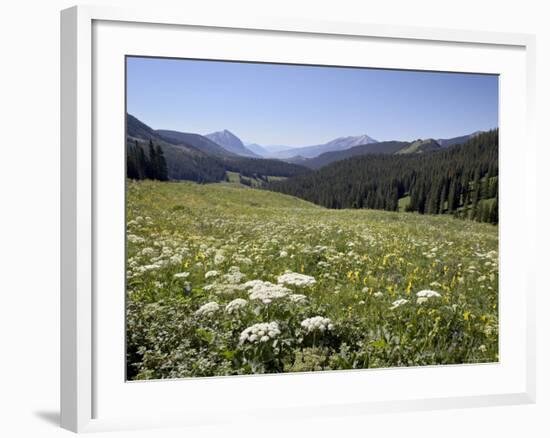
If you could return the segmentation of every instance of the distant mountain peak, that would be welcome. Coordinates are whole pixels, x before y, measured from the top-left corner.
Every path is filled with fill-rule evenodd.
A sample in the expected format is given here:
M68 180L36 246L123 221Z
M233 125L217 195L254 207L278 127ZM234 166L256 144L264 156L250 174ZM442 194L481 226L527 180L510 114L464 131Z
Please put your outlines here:
M329 145L337 145L342 146L345 148L361 145L373 143L377 143L377 140L373 139L373 138L366 134L355 136L342 136L330 141L324 144Z
M255 157L259 156L246 147L244 145L240 138L226 128L221 131L219 131L208 134L204 136L216 143L220 146L228 151L242 156Z
M344 136L336 138L326 143L310 146L281 150L275 154L277 158L285 159L300 155L306 158L312 158L320 155L326 152L347 150L353 147L368 144L377 143L379 142L366 134L364 134L357 136Z

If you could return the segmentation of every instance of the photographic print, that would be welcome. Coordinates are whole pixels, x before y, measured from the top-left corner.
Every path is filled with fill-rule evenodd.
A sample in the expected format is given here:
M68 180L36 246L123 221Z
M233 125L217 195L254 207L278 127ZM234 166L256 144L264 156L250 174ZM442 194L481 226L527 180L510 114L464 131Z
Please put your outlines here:
M498 75L484 74L126 56L126 379L141 380L499 362L498 279L499 275L498 206Z

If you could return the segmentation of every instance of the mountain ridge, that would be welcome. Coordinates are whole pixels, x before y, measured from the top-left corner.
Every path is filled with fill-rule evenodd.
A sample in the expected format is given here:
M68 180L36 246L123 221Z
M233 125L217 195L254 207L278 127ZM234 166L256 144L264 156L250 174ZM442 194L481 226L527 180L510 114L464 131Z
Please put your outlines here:
M387 141L355 146L341 151L330 151L313 158L300 161L294 161L298 164L301 164L312 169L318 169L335 162L353 157L371 154L394 154L403 148L408 146L411 143L398 141Z
M206 153L222 157L233 156L237 156L237 155L227 150L221 146L207 138L199 134L189 133L171 130L160 129L155 131L159 136L160 138L169 143L176 145L185 144L193 146Z
M498 129L479 134L464 143L445 148L438 145L438 149L430 153L375 154L339 160L307 174L271 183L269 189L298 197L328 208L367 208L397 211L403 208L407 211L432 214L450 213L474 218L483 221L498 222L498 202L498 192L495 180L498 176ZM416 144L414 150L418 150L420 145L433 145L434 139L410 143L409 146ZM406 205L400 205L401 200L406 200ZM492 203L490 210L485 201Z
M274 154L274 158L287 159L296 156L301 156L305 158L313 158L322 154L322 153L348 149L355 146L366 144L377 143L377 140L374 139L366 134L356 136L345 136L339 137L322 144L308 146L289 149L278 152Z
M224 181L227 177L227 171L237 172L245 176L254 177L262 177L267 181L266 176L274 176L287 177L310 172L306 167L288 163L280 160L259 158L242 156L226 151L220 146L203 136L175 131L155 130L138 119L134 116L127 114L126 131L126 142L127 154L137 153L139 155L140 148L145 155L149 155L149 142L161 148L166 160L169 180L189 180L201 183L208 183Z
M440 144L435 140L431 138L426 139L419 139L413 142L409 145L395 152L397 154L411 154L415 153L415 154L435 151L442 148Z
M222 131L218 131L208 134L204 136L228 151L238 155L250 157L255 158L261 158L261 156L255 153L249 149L245 147L241 139L234 134L230 131L226 129Z

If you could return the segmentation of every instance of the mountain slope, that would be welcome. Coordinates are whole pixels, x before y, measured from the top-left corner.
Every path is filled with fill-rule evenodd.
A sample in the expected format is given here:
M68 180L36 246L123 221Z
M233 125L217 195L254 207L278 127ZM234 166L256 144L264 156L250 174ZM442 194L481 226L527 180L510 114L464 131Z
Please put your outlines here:
M224 131L220 131L208 134L204 137L206 137L228 151L238 155L250 157L254 157L258 158L259 155L246 148L243 143L236 135L231 132L227 130L222 130Z
M323 144L288 149L273 153L276 158L286 159L298 156L306 158L312 158L320 155L326 152L336 151L348 149L355 146L374 143L378 142L367 135L356 136L340 137Z
M270 156L274 156L279 153L281 152L290 150L295 148L290 146L284 145L261 145L261 147L267 151L269 155Z
M222 181L225 177L225 166L218 159L209 156L198 150L184 146L177 146L169 144L161 140L151 140L155 146L160 146L166 159L168 174L168 178L172 180L190 180L202 183ZM149 140L141 139L137 139L127 136L127 148L135 146L141 147L147 156L149 152Z
M270 157L271 153L264 147L258 144L254 143L245 143L244 146L255 154L262 157Z
M438 139L436 140L442 148L443 147L448 147L454 145L460 145L465 143L472 138L482 133L482 131L476 131L476 132L466 135L452 138L448 139Z
M237 172L247 176L273 176L286 177L302 175L310 171L307 168L279 160L244 157L229 152L210 140L197 134L191 134L164 130L156 131L133 116L127 113L127 148L137 146L143 149L144 153L148 154L150 140L156 146L160 146L166 159L169 179L176 180L189 180L202 183L217 182L225 180L227 171ZM183 139L188 141L183 143Z
M153 139L160 140L160 137L156 131L147 125L142 122L134 116L127 113L126 116L126 132L127 136L137 139L146 140Z
M388 141L357 146L341 151L337 151L327 152L311 159L296 161L296 163L301 164L312 169L318 169L331 163L352 157L370 154L393 154L410 145L408 142Z
M170 144L179 145L183 144L192 146L208 154L223 157L234 156L238 156L228 151L211 140L201 135L192 133L185 133L177 131L167 130L155 130L159 137Z
M338 161L311 173L270 184L270 189L298 197L329 208L370 208L397 211L400 198L409 196L408 210L431 214L446 213L469 215L477 220L494 222L498 220L498 211L492 203L490 213L486 204L480 205L485 211L476 210L478 201L485 199L493 201L498 190L498 129L475 136L462 145L458 145L450 148L441 148L431 153L418 153L383 155L365 155Z
M435 151L441 149L441 147L439 143L433 139L419 139L407 146L396 152L398 154L415 154Z

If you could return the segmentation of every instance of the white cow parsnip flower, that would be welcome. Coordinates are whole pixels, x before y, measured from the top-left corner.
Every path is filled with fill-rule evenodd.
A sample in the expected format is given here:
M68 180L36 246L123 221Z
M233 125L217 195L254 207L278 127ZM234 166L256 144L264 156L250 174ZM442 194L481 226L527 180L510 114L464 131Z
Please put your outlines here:
M409 302L407 299L399 299L395 301L394 301L391 306L390 309L395 309Z
M230 314L235 313L244 308L247 304L247 300L241 298L237 298L228 303L225 308L225 311Z
M307 318L301 322L301 326L309 333L316 331L323 332L328 330L332 330L334 327L331 320L328 318L320 316L314 316L316 317Z
M205 273L205 279L206 279L212 278L218 276L218 271L214 270L212 270Z
M273 340L280 335L280 329L278 324L275 320L275 322L263 323L258 323L251 326L242 331L240 335L240 343L243 344L247 342L250 343L256 343L254 344L264 343L270 340Z
M427 302L429 299L433 298L437 298L441 297L441 294L435 291L431 290L422 290L418 292L417 293L417 303L420 304Z
M220 307L218 303L214 302L208 302L200 307L196 312L195 314L198 316L203 317L209 317L211 316L218 311Z
M316 281L314 277L303 274L292 272L287 272L277 278L277 283L282 284L291 285L300 287L303 286L310 286L315 285Z
M254 280L247 282L243 285L246 289L250 288L249 293L249 298L253 300L258 300L265 304L269 304L275 299L283 298L284 297L291 293L291 290L283 286L265 281L259 280Z

